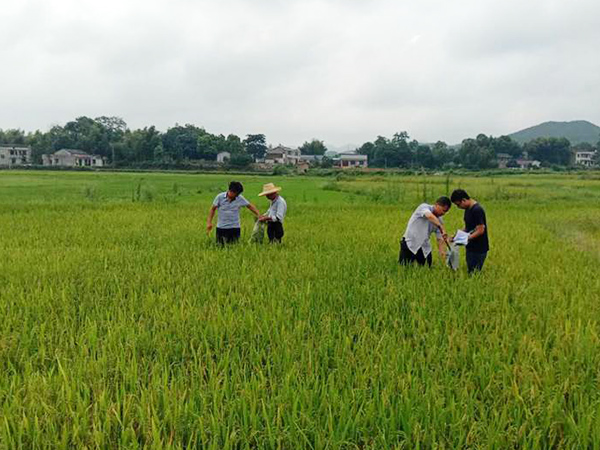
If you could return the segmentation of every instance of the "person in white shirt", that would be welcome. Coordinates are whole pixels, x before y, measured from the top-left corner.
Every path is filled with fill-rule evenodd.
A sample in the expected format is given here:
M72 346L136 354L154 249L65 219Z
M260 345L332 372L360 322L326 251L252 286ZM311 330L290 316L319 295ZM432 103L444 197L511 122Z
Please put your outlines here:
M435 205L430 205L426 203L419 205L412 215L409 221L401 242L399 258L399 263L403 265L407 265L415 262L421 265L427 264L430 268L432 263L431 246L429 240L432 233L436 233L440 257L445 261L445 245L448 241L448 237L441 217L448 212L451 206L450 198L443 196L437 199Z
M234 243L238 241L241 233L239 211L243 207L247 208L258 218L260 214L259 210L242 196L243 188L242 183L233 180L229 185L228 190L217 195L214 200L207 219L207 233L210 233L213 227L213 216L218 209L218 220L216 234L216 239L218 244L222 245L230 243Z
M267 223L267 233L270 243L280 243L284 235L283 223L287 212L287 203L279 194L282 188L276 186L272 183L268 183L263 186L263 189L259 196L266 196L271 202L269 209L266 214L259 217L259 221Z

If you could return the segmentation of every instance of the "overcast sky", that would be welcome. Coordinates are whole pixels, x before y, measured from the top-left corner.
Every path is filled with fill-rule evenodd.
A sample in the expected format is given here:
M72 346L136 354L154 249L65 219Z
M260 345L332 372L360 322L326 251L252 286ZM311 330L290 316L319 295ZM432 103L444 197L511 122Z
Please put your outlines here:
M444 140L452 144L481 132L499 136L548 120L586 119L600 125L600 0L412 0L210 0L17 0L3 2L0 14L0 128L42 129L83 116L113 115L123 117L131 129L153 124L163 131L174 124L194 123L213 133L265 133L269 142L296 145L314 137L331 145L359 144L404 130L421 142Z

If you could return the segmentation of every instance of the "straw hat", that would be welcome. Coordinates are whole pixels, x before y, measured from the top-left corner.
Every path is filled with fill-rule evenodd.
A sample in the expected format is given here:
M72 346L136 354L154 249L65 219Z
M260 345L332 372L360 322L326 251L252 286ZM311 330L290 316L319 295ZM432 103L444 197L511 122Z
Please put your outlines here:
M262 196L278 192L283 188L275 186L273 183L268 183L263 185L263 191L257 195Z

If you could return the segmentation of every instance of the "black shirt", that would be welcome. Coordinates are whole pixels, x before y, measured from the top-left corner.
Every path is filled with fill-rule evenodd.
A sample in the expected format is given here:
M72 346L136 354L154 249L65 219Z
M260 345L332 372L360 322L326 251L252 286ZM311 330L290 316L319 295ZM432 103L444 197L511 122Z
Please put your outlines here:
M482 224L486 226L483 235L482 235L472 240L470 240L467 246L467 251L483 253L489 251L488 230L485 212L479 203L477 203L465 211L464 216L465 226L465 230L469 233L473 232L477 226Z

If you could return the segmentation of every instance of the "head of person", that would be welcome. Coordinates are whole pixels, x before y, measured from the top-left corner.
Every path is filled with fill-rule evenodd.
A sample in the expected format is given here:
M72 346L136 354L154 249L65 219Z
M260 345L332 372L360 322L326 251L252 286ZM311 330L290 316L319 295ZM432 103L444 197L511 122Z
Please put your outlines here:
M470 197L465 190L461 189L457 189L452 192L451 196L451 200L458 208L463 209L467 209L470 205L471 201Z
M264 196L268 198L268 199L272 201L276 199L281 188L276 186L272 183L268 183L263 185L263 189L261 193L259 193L259 196Z
M229 185L227 193L227 197L232 201L239 195L243 192L243 185L239 182L235 181L231 181Z
M442 196L437 199L432 212L436 217L440 217L447 213L450 210L451 206L451 202L449 198L445 196Z

